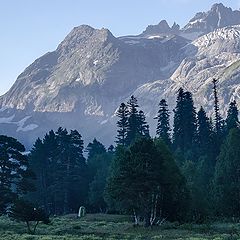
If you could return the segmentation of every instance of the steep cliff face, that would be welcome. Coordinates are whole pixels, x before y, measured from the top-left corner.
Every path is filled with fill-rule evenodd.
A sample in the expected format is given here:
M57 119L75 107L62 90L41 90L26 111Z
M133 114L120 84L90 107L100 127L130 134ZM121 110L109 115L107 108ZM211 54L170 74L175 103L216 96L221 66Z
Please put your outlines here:
M167 98L172 109L175 105L175 94L180 87L183 87L193 93L197 107L203 106L211 115L213 108L213 102L212 79L214 78L218 79L219 95L222 113L225 114L230 100L235 99L240 107L240 96L239 92L240 88L240 70L239 66L240 54L240 25L235 25L235 26L218 29L197 39L183 48L181 49L186 57L180 64L172 76L164 81L160 80L146 84L137 89L134 94L140 99L145 111L150 113L148 114L153 117L156 112L157 106L158 101L162 98Z
M55 51L46 54L38 59L32 64L19 76L9 92L0 98L0 105L4 111L0 112L0 118L2 115L2 122L8 130L16 128L17 135L34 133L34 138L38 133L40 135L51 127L61 126L65 126L69 128L84 128L87 136L91 132L90 136L94 136L93 125L96 131L101 131L103 123L111 116L120 102L128 96L139 86L147 82L151 82L157 79L170 77L185 55L180 54L180 49L188 44L187 40L178 36L172 36L155 39L141 38L134 39L130 37L116 38L106 29L94 29L89 26L84 25L73 29L67 37L60 44ZM20 121L27 126L26 131L18 127ZM9 113L7 114L6 108L8 108ZM15 132L11 130L11 135Z
M115 38L108 29L97 29L84 25L74 28L69 34L59 45L55 51L46 54L35 61L20 74L12 88L4 95L0 97L0 133L15 136L30 146L37 136L41 136L47 131L61 126L79 130L87 142L95 137L107 144L113 143L116 132L115 125L116 119L114 113L121 102L127 100L133 93L139 100L139 104L147 114L148 121L153 125L158 103L162 97L168 100L171 110L175 105L175 94L179 87L192 91L198 107L202 104L211 113L213 101L211 81L213 77L219 79L219 90L221 107L225 112L230 99L235 98L240 105L240 25L234 25L240 21L239 11L234 11L217 3L209 12L197 14L182 30L176 23L170 28L165 20L156 26L150 26L140 36L127 36ZM194 36L193 41L187 39Z

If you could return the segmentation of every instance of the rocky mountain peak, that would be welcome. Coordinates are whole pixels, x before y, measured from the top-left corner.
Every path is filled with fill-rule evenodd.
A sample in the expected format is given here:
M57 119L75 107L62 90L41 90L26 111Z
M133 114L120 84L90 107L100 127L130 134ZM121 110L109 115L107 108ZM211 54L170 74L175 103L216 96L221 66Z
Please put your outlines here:
M171 28L169 25L167 21L166 20L162 20L156 25L149 25L146 29L141 35L147 36L161 34L167 34L171 33L173 34L180 30L180 26L174 22L173 26Z
M105 28L99 29L94 29L93 27L86 25L80 25L82 26L75 27L65 38L59 45L57 49L57 51L61 52L64 55L70 52L74 51L80 46L81 46L90 41L90 39L96 42L102 42L111 41L115 39L115 38L109 30Z
M188 32L200 32L203 34L205 34L215 30L219 28L240 24L240 11L236 10L234 11L230 8L226 7L221 3L217 3L213 5L209 11L197 13L183 29L183 31Z
M212 5L211 10L212 11L221 11L227 9L231 9L226 7L221 3L216 3Z

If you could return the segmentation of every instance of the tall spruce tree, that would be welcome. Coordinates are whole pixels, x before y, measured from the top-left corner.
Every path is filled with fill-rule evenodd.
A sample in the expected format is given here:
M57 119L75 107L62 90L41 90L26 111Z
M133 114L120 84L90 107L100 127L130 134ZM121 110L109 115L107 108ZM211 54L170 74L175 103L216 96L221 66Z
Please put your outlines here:
M173 145L175 149L176 150L180 151L186 157L189 152L193 152L194 151L194 147L196 136L196 125L197 127L196 118L196 112L193 101L192 96L192 94L187 91L185 93L181 87L178 92L177 103L176 107L174 111L174 116L173 137Z
M127 105L125 103L121 103L121 104L116 114L119 119L117 122L117 129L118 127L117 133L118 133L116 138L117 138L116 142L117 144L125 146L126 145L126 141L128 125L128 117L129 113Z
M170 146L171 142L170 131L171 130L169 121L170 117L170 116L167 103L165 99L162 99L159 104L159 108L157 118L156 116L157 122L157 126L156 135L161 139L169 146Z
M212 135L211 124L209 119L206 114L206 113L202 106L197 114L197 142L198 154L199 156L203 156L209 153L209 149L210 151L211 149L212 140L211 142Z
M231 131L230 130L230 129L237 128L239 125L238 114L238 110L236 101L235 100L233 101L229 104L229 108L227 114L226 122L227 132Z
M218 96L217 85L217 80L215 79L213 79L213 85L214 101L214 109L215 115L214 119L215 125L215 131L217 135L218 138L221 138L223 133L223 120L220 113L219 104Z
M133 96L132 95L130 99L127 103L128 108L129 112L128 123L127 133L126 140L127 145L129 145L133 143L136 139L137 137L141 135L140 132L141 127L139 119L138 104L137 99Z

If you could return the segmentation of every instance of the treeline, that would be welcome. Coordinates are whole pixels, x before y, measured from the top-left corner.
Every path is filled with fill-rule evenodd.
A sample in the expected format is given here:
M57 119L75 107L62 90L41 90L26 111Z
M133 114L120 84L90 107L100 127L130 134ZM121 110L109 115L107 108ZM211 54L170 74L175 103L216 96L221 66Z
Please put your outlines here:
M200 223L208 219L240 218L240 134L237 105L235 101L230 102L226 120L221 116L215 79L213 83L214 107L214 119L209 118L202 106L197 112L191 93L180 88L177 94L176 106L173 112L173 125L170 124L170 111L165 99L161 100L156 118L157 124L156 137L152 138L149 133L149 129L144 112L139 109L137 100L133 95L128 102L120 105L116 114L118 118L117 125L116 147L110 146L107 150L104 145L95 139L84 149L83 137L76 130L68 131L60 127L56 132L52 130L41 139L37 139L29 155L23 155L24 147L14 139L4 136L0 136L0 212L5 214L16 200L22 199L30 201L36 206L41 207L47 215L57 215L77 212L80 206L85 206L88 212L121 213L133 215L136 224L144 220L146 226L156 224L164 220L184 222L188 221Z

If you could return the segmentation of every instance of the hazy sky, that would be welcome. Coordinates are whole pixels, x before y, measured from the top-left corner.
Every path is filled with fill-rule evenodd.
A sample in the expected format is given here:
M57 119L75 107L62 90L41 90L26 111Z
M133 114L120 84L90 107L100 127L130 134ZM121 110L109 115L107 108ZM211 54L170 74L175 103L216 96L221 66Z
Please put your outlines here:
M46 52L54 50L73 27L83 24L87 24L97 28L108 28L116 36L141 33L149 24L157 24L160 20L165 19L171 24L175 21L182 26L186 24L197 12L208 10L217 1L209 0L0 0L0 28L1 32L0 39L0 70L0 95L8 90L21 72L31 63ZM234 9L240 9L240 0L221 0L223 4Z

